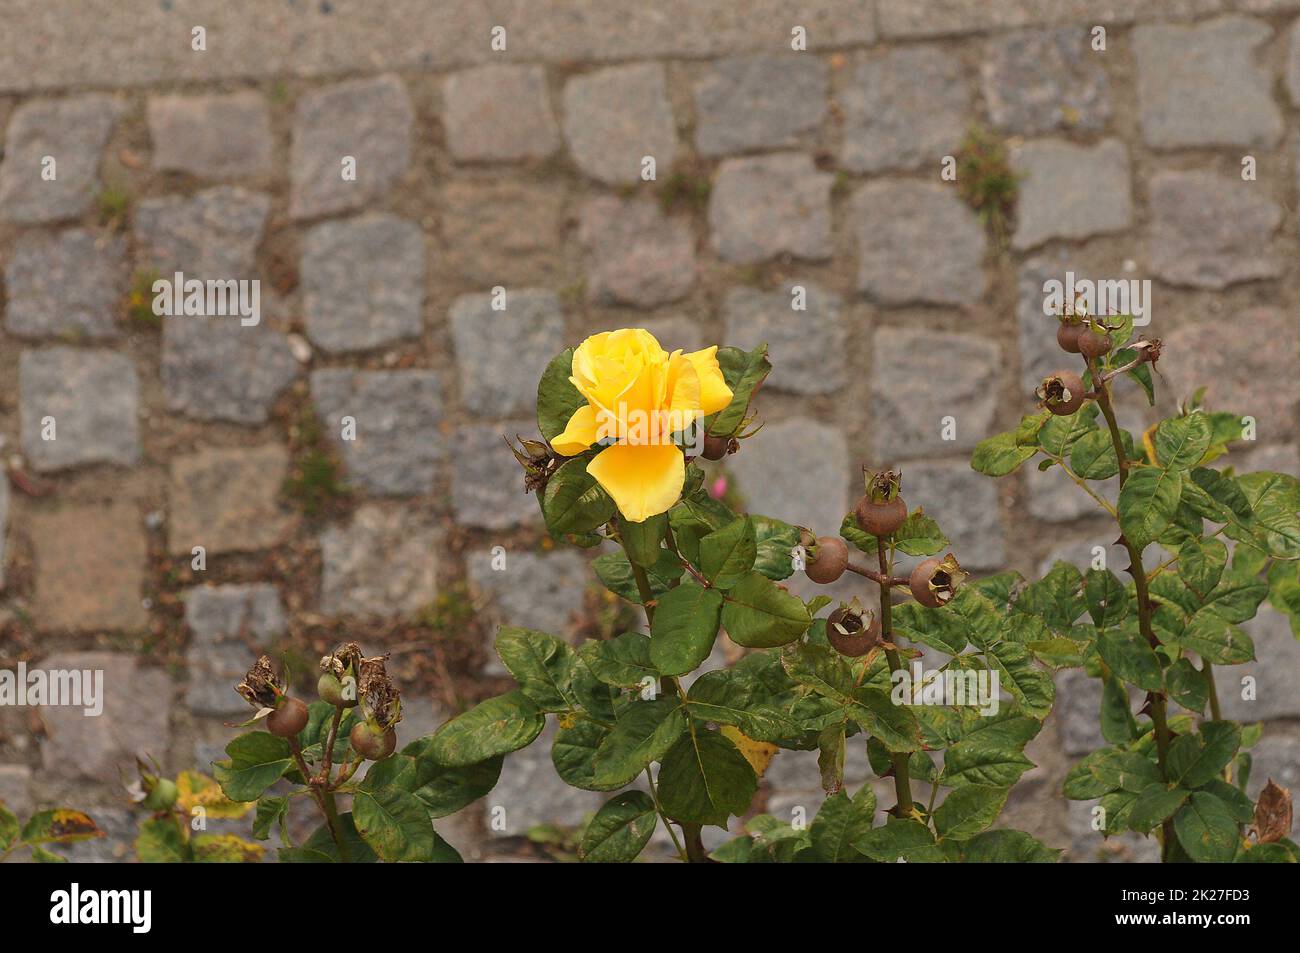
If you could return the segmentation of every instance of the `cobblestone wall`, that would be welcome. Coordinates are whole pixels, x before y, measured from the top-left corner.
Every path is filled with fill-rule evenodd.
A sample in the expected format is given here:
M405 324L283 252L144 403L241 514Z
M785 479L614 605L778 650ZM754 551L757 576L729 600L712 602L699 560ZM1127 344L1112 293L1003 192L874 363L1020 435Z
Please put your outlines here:
M549 548L500 434L527 433L537 377L551 355L596 329L643 324L672 347L769 342L776 369L758 404L767 425L727 467L749 507L831 532L849 506L862 461L901 465L909 495L943 523L967 567L1035 572L1058 557L1081 562L1113 540L1089 502L1055 471L993 482L968 468L971 446L1017 420L1055 356L1042 283L1076 276L1153 280L1150 333L1166 339L1162 408L1207 383L1211 402L1258 418L1259 445L1231 463L1297 473L1297 108L1300 104L1300 2L1268 0L1085 3L1068 0L955 0L495 3L337 0L278 4L87 1L67 6L0 1L0 267L0 437L9 478L0 482L0 659L106 671L105 714L0 707L0 798L21 809L65 800L90 808L112 836L81 855L124 857L133 832L118 776L141 751L176 769L211 761L244 706L229 688L261 648L290 649L307 664L341 634L392 648L409 697L405 736L432 729L452 707L496 686L487 640L494 619L574 634L588 571L583 554ZM1097 685L1070 672L1006 818L1078 860L1151 858L1149 844L1100 845L1084 806L1058 797L1068 762L1096 745ZM1254 622L1259 701L1226 701L1227 715L1270 722L1253 777L1300 783L1300 645L1267 607ZM1014 230L999 242L940 173L973 123L1006 138L1020 183ZM545 740L512 757L488 805L506 805L512 835L540 822L576 823L598 802L555 779ZM141 281L178 272L197 279L259 279L261 321L151 316ZM787 751L764 782L767 810L816 809L816 765ZM454 819L445 836L472 858L500 854L477 805ZM311 479L334 456L350 492ZM490 570L494 546L510 554L508 573ZM358 440L340 440L343 417L355 418ZM789 309L794 285L806 290L806 311ZM1151 419L1133 397L1128 426ZM848 775L869 776L861 750Z

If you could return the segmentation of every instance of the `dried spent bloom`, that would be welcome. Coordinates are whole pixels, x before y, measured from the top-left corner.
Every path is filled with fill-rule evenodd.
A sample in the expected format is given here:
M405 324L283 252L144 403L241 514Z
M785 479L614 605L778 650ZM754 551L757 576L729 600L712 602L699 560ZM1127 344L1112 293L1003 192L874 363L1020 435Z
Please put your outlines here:
M504 438L513 455L525 471L525 492L543 491L550 478L561 463L562 458L558 455L544 442L523 437L517 434L518 446L510 442L509 438Z
M385 664L388 656L384 655L361 660L358 675L358 689L366 717L384 729L391 728L401 720L400 693L386 672Z
M322 657L320 664L321 670L341 678L350 673L355 675L362 660L362 651L356 642L341 643L331 654Z
M274 709L284 691L284 685L277 680L269 657L263 654L252 666L241 683L236 687L236 691L251 705L259 709Z

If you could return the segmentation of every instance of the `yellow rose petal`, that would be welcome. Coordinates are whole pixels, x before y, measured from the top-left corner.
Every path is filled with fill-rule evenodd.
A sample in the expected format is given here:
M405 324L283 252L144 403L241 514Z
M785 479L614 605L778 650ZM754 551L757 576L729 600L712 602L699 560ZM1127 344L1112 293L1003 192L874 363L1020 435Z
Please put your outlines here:
M599 439L597 413L596 409L589 404L578 409L571 417L564 431L551 440L551 445L555 452L565 456L572 456L583 452Z
M732 401L732 392L726 383L716 356L717 346L712 346L703 350L686 354L685 357L694 365L700 381L701 407L704 414L712 414L725 408Z
M588 464L587 470L614 500L623 517L632 522L640 522L670 509L680 498L685 476L684 456L680 448L671 444L632 446L618 443L603 450Z

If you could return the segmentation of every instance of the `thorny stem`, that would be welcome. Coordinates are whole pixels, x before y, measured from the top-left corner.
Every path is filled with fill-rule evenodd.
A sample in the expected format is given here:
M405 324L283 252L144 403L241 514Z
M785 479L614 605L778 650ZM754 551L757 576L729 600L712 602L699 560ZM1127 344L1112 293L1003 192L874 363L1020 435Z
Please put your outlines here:
M345 863L350 862L350 854L341 835L339 821L333 793L321 790L318 786L312 784L312 776L303 757L301 747L296 738L290 738L289 742L295 763L307 784L309 790L325 818L327 826L339 852L340 860Z
M847 565L848 570L882 584L888 579L889 586L904 586L909 584L909 578L889 575L854 563L850 561Z
M887 556L885 542L877 537L877 546L880 571L880 612L882 641L892 644L892 630L890 588L893 584L890 561ZM895 816L902 819L912 814L913 808L908 763L908 753L891 753L897 802ZM886 648L885 653L892 672L903 671L903 666L897 649Z
M330 776L332 768L332 758L338 730L343 712L343 707L336 707L329 731L323 757L323 768L316 782L329 787L330 783Z
M1161 644L1152 629L1152 607L1147 577L1140 550L1121 532L1120 538L1130 557L1129 572L1134 581L1138 607L1139 630L1154 650ZM1086 363L1098 392L1097 401L1107 423L1119 468L1119 483L1121 491L1129 475L1130 463L1125 453L1120 431L1112 403L1109 384L1102 380L1095 361L1088 359ZM1165 775L1170 736L1167 720L1167 695L1163 692L1151 692L1149 710L1155 733L1158 762L1161 772ZM1167 861L1174 839L1172 819L1166 819L1162 825L1162 859Z

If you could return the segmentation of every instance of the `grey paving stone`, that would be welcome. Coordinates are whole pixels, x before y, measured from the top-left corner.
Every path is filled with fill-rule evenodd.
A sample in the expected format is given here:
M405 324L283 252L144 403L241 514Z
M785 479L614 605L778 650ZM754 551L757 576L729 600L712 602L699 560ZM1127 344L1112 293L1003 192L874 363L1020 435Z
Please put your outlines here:
M1300 104L1300 20L1292 25L1288 33L1288 52L1284 78L1292 104Z
M564 90L564 134L575 163L588 176L608 184L633 184L641 181L643 157L655 158L656 174L671 167L678 151L676 128L668 95L664 67L657 63L639 63L605 68L569 79Z
M4 160L0 168L0 219L19 224L61 221L79 216L90 207L99 189L99 167L104 147L121 109L119 103L108 95L92 94L56 100L32 100L13 110L4 142ZM47 157L54 159L53 167L48 166Z
M1271 96L1271 77L1257 60L1257 53L1274 32L1266 22L1241 16L1227 16L1192 25L1156 23L1138 25L1132 35L1133 54L1138 69L1137 90L1143 136L1148 144L1159 149L1198 146L1265 146L1275 144L1283 130L1282 117Z
M903 462L898 464L903 480L902 489L909 508L923 507L928 515L935 519L951 543L950 548L963 568L970 570L1002 569L1007 556L996 481L971 469L965 458L938 462Z
M905 457L950 454L971 449L993 431L997 400L996 388L988 385L997 378L1003 360L1000 345L978 335L948 332L938 336L928 329L879 328L872 339L871 414L874 459L882 462ZM947 416L955 419L955 440L943 439Z
M1156 173L1150 184L1151 227L1147 247L1148 264L1155 275L1173 284L1219 289L1237 282L1280 277L1285 268L1271 241L1282 219L1282 209L1248 182L1205 172L1169 172Z
M590 200L582 208L578 235L586 251L587 293L590 300L599 304L627 304L640 307L651 307L676 300L688 293L696 278L695 239L689 219L679 216L666 216L651 199L622 199L601 195Z
M106 35L95 26L121 10L112 0L83 0L80 17L71 22L43 4L19 8L0 41L0 88L7 90L59 89L91 85L118 86L282 76L326 77L374 70L377 65L416 72L510 58L553 63L709 56L751 50L790 40L790 31L756 28L756 24L785 24L793 18L785 0L717 0L705 6L691 0L667 0L650 8L639 0L574 0L567 5L525 4L510 8L508 54L491 49L489 19L480 0L453 0L433 6L425 0L394 0L380 7L355 0L331 0L337 16L282 16L270 21L260 0L233 0L203 12L210 37L222 37L219 55L192 55L182 46L157 43L175 25L173 12L160 5L132 8L131 28ZM871 43L875 36L875 18L864 14L861 0L826 0L800 10L799 24L805 27L813 49ZM346 28L324 29L324 25L345 20Z
M160 375L168 407L200 420L219 420L258 426L267 422L272 404L300 371L286 336L262 324L243 327L237 317L168 316L164 321Z
M774 155L725 160L720 167L710 197L708 215L713 249L727 262L751 264L784 254L803 259L819 260L829 258L832 254L830 196L833 176L817 171L810 155L783 153Z
M1255 647L1255 661L1242 665L1218 666L1214 669L1223 718L1244 722L1300 717L1300 696L1295 689L1300 673L1300 642L1293 637L1286 617L1266 604L1260 607L1257 617L1241 625L1251 637ZM1248 677L1252 679L1248 690L1242 681ZM1247 699L1241 696L1251 693L1255 697Z
M1246 793L1253 799L1257 798L1269 779L1294 792L1300 785L1300 739L1274 734L1266 730L1265 737L1250 751L1253 763Z
M1011 163L1020 175L1017 224L1011 243L1018 249L1028 249L1054 238L1074 240L1125 229L1132 223L1133 214L1127 150L1120 140L1110 139L1091 147L1079 146L1059 140L1047 140L1027 143L1011 151Z
M2 764L0 768L0 801L21 819L25 819L32 810L29 791L32 773L28 766L17 764Z
M884 305L900 305L916 303L960 305L976 301L982 296L986 281L982 266L987 244L985 231L972 211L951 191L940 186L909 182L876 182L862 187L852 199L852 213L859 254L858 289Z
M1296 407L1300 397L1300 379L1295 375L1296 341L1294 318L1270 308L1250 308L1233 316L1230 333L1225 333L1223 322L1203 320L1188 323L1168 333L1160 367L1177 395L1188 395L1204 385L1210 407L1256 417L1258 439L1265 444L1278 442L1296 433Z
M581 594L593 578L584 559L573 549L557 550L544 554L504 549L499 555L492 548L473 550L465 556L467 573L473 592L485 602L480 615L485 621L484 631L489 633L485 650L484 674L505 674L506 670L493 648L497 625L519 626L549 633L574 642L573 617L581 608Z
M461 525L492 530L501 530L523 525L532 526L542 522L540 507L533 494L524 491L522 470L503 442L503 437L536 434L536 422L530 419L517 419L494 424L479 424L457 428L455 438L457 451L451 458L452 507L456 522Z
M1035 461L1022 467L1027 494L1029 512L1034 518L1051 522L1068 522L1082 517L1104 515L1104 510L1069 478L1058 466L1040 472ZM1088 481L1092 489L1114 504L1118 494L1117 478L1105 481Z
M488 829L492 837L523 837L532 828L542 824L575 827L597 811L610 795L580 790L567 785L557 774L550 755L558 729L554 719L548 719L548 725L531 745L506 757L498 784L484 799Z
M301 266L305 330L312 343L334 354L362 351L418 336L423 330L422 313L426 259L425 239L417 224L386 214L368 214L351 219L325 223L315 227L304 236Z
M163 757L168 750L170 702L175 690L164 667L142 667L132 654L102 651L62 652L47 656L39 663L43 670L65 670L102 673L102 714L88 718L81 706L42 706L39 713L47 731L41 747L43 770L51 777L61 779L90 779L106 783L118 783L120 770L125 777L133 776L136 755Z
M537 383L550 360L565 348L564 320L557 297L553 292L539 289L523 289L506 291L504 310L493 310L491 294L463 295L454 301L448 314L460 381L460 400L476 416L495 417L524 413L536 407Z
M983 90L993 124L1003 129L1023 135L1039 135L1061 130L1097 131L1103 128L1111 115L1109 84L1102 63L1103 54L1091 50L1089 31L1078 26L1022 30L994 35L987 40L981 70Z
M233 690L256 659L253 647L270 645L285 632L287 624L278 590L269 583L202 586L190 590L185 597L185 619L191 635L186 657L189 679L186 702L191 711L202 715L231 716L248 712L247 702Z
M732 478L750 513L770 515L788 522L809 527L823 535L836 533L850 505L850 475L852 468L847 444L839 428L801 417L783 421L767 423L759 433L744 441L739 452L726 458L725 472Z
M287 510L281 500L282 487L289 474L289 457L285 448L275 443L251 447L203 448L193 454L173 457L168 492L168 552L175 554L190 554L194 546L203 546L208 556L228 552L250 552L274 547L284 542L298 526L297 516Z
M648 320L641 323L643 327L653 335L667 351L679 349L689 352L701 349L704 345L702 329L700 325L686 317L668 317Z
M11 334L31 338L66 335L94 339L113 338L119 333L115 321L115 308L126 287L126 254L124 242L118 237L78 228L50 234L35 232L22 233L13 241L5 268L6 297L5 326Z
M798 394L828 394L836 392L846 381L847 357L846 351L847 335L840 296L812 283L795 282L802 289L805 311L793 310L791 285L772 293L745 287L729 290L723 304L727 345L750 349L766 341L773 369L765 386Z
M139 386L135 368L129 357L109 351L56 347L23 351L19 363L21 446L33 468L43 473L97 462L133 466L140 457L139 413ZM53 417L55 439L43 440L44 418Z
M314 371L310 378L312 397L324 430L335 441L345 461L347 481L366 494L380 496L412 496L430 493L436 462L442 458L444 441L439 426L443 411L442 385L437 373L425 370L361 371L333 368ZM356 439L344 439L344 417L354 418Z
M415 613L433 601L437 592L436 580L441 537L437 530L399 509L386 509L374 504L365 504L357 510L349 525L328 527L320 536L322 563L321 610L330 615L388 617Z
M1099 726L1099 715L1101 708L1102 684L1100 679L1090 677L1080 669L1066 669L1055 674L1056 698L1050 718L1054 720L1065 754L1080 757L1107 745Z
M878 0L878 28L881 35L890 38L944 36L1028 26L1046 26L1072 23L1105 24L1128 23L1158 14L1162 18L1187 18L1221 10L1225 0L1165 0L1158 8L1131 3L1127 0L1010 0L1004 3L990 4L982 0L941 0L920 4L912 0Z
M307 218L361 208L386 194L407 170L410 162L414 109L401 78L390 74L371 78L346 81L304 94L297 104L290 158L291 188L290 215L295 218ZM355 177L344 178L346 157L355 159Z
M175 271L183 272L187 279L239 279L256 277L255 258L270 207L270 196L230 186L220 186L197 193L191 197L172 196L141 201L135 216L138 262L170 281Z
M1295 474L1300 473L1300 448L1295 444L1272 444L1255 448L1243 456L1235 447L1230 455L1221 458L1222 464L1233 466L1237 473L1268 471ZM1218 466L1216 461L1212 466Z
M165 95L150 97L147 115L153 149L153 166L156 170L182 172L205 178L231 178L266 175L271 169L273 150L268 110L264 98L253 89L224 94L187 95Z
M872 56L859 66L840 97L844 115L843 141L839 162L850 171L864 172L925 167L937 172L944 155L954 154L971 119L971 90L958 60L946 51L934 47L916 46L890 50Z
M443 82L443 123L450 152L457 161L509 161L544 158L554 153L560 144L560 135L549 101L544 70L537 66L509 65L487 65L451 74Z
M565 192L562 186L503 181L490 183L452 182L442 191L443 211L441 218L444 260L458 273L487 287L512 284L553 284L560 275Z
M144 628L148 620L141 601L147 552L139 511L134 503L118 502L105 505L66 505L32 514L30 526L36 573L31 615L40 631L60 630L133 633Z
M1094 829L1093 824L1104 824L1105 818L1094 814L1094 808L1101 808L1097 800L1068 802L1066 814L1070 843L1061 860L1070 863L1160 863L1160 848L1157 839L1129 832L1104 837L1102 831Z
M810 144L827 111L828 72L824 63L811 54L792 52L778 55L760 54L732 57L709 64L694 87L696 118L696 149L701 155L716 156L761 149L778 148Z

